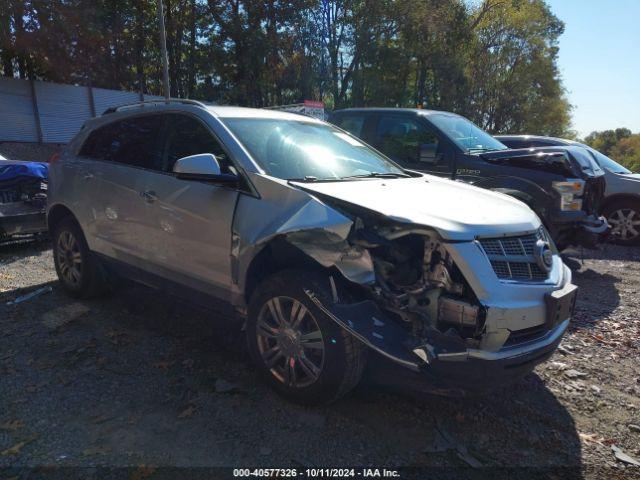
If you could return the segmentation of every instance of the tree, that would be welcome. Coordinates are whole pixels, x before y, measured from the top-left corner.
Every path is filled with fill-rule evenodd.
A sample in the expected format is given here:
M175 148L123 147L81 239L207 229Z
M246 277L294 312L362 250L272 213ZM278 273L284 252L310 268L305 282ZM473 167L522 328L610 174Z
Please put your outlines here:
M486 0L473 4L465 0L164 0L170 78L172 95L257 107L299 102L305 99L323 100L330 109L357 106L423 107L460 112L492 132L532 133L569 136L571 107L566 100L557 66L558 38L564 28L543 0ZM0 67L2 75L161 94L161 68L155 0L5 0L0 3Z

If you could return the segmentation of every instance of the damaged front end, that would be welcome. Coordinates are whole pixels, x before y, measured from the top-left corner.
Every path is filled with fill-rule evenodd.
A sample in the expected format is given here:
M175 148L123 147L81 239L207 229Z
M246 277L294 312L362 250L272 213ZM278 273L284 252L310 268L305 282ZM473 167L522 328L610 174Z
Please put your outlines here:
M399 364L417 371L440 353L460 352L478 346L484 323L484 310L477 300L436 233L427 229L417 230L405 227L368 225L358 217L348 240L350 247L346 252L360 252L361 268L358 277L370 279L366 283L342 285L349 291L348 297L363 298L354 304L341 301L341 292L336 289L336 296L330 304L325 304L311 291L306 291L312 301L335 321L377 352ZM351 255L347 253L334 264L338 270L344 271L343 261ZM350 258L346 264L351 266L353 262ZM356 277L351 270L351 278Z
M47 231L45 216L47 197L47 187L48 169L45 164L34 162L24 162L0 161L0 242L6 242L27 235L43 233Z
M306 266L323 268L327 272L331 299L310 288L305 289L306 296L327 316L391 364L434 380L433 373L446 369L438 378L451 378L454 386L441 386L438 390L458 389L458 384L449 373L451 367L460 369L465 378L476 368L481 369L464 382L464 388L470 387L474 376L484 379L485 363L501 364L513 374L529 370L553 351L568 324L567 306L575 299L575 290L566 293L571 296L555 316L560 318L551 323L546 321L545 295L570 285L570 274L556 254L546 274L529 281L540 282L532 286L515 279L501 280L481 241L471 233L464 239L445 238L434 228L398 218L318 192L306 193L303 186L292 186L256 175L251 179L261 193L260 201L246 196L240 200L234 230L232 265L239 298L250 288L253 273L268 267L266 262L257 270L250 270L249 264L270 247L279 264L273 271L284 268L301 268L299 263L287 263L297 254L309 260ZM485 231L485 235L521 235L509 224L509 229L497 226ZM515 269L519 260L535 262L532 250L518 258L507 258ZM541 227L533 221L525 227L530 237ZM532 274L533 263L526 272ZM247 300L245 295L237 304Z

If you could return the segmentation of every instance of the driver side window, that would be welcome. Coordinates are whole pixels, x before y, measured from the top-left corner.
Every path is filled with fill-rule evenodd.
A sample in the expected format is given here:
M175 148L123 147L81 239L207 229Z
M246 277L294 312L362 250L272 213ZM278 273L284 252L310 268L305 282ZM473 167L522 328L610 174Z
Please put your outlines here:
M436 166L443 161L440 143L437 136L414 119L397 116L381 116L377 125L374 142L374 146L395 161L407 168L428 169Z
M186 115L176 114L169 114L167 117L167 127L165 143L164 171L171 172L176 161L181 158L197 154L208 153L215 155L219 163L223 173L234 173L230 171L230 162L225 152L215 137L201 122L194 118Z

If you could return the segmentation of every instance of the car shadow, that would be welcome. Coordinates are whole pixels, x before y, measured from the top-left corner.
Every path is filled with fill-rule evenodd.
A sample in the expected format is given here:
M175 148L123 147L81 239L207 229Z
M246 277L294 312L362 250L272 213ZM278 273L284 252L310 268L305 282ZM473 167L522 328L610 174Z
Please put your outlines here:
M24 261L24 256L38 254L43 252L51 248L51 244L48 236L43 235L36 237L12 241L6 241L0 244L0 264L7 265L16 262Z
M599 250L572 250L563 254L563 261L572 270L573 282L580 287L577 304L572 321L572 328L579 329L592 329L601 320L612 314L620 304L620 296L617 285L624 275L625 262L636 254L628 249L604 244ZM606 262L606 267L595 270L592 266L596 262Z
M113 465L127 464L207 466L218 465L260 465L305 467L346 465L403 466L418 469L417 478L423 477L423 467L435 478L454 467L458 479L479 466L509 468L512 474L525 478L529 469L565 467L579 479L581 446L572 417L536 374L487 398L443 398L365 381L354 392L333 405L310 408L289 403L267 388L259 379L246 353L240 324L221 314L203 310L142 286L124 284L117 294L89 301L70 299L56 282L34 286L32 291L52 285L52 291L10 307L5 302L17 296L15 291L0 293L0 324L4 332L0 342L7 355L3 361L7 414L39 429L55 429L56 436L41 435L25 451L21 460L35 465L49 463L37 453L63 451L70 465L100 464Z

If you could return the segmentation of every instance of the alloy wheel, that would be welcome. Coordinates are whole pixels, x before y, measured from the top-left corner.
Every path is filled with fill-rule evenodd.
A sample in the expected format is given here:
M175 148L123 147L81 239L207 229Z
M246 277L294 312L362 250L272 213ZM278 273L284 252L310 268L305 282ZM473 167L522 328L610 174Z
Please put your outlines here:
M57 257L60 273L66 283L72 286L76 286L80 285L82 278L82 273L83 261L79 243L72 232L65 230L60 233L57 242Z
M314 316L301 302L293 298L280 296L271 298L262 307L258 316L256 327L258 349L264 363L277 380L288 386L298 388L306 387L317 381L323 369L325 353L322 333Z
M612 212L607 220L612 227L611 234L623 240L631 240L637 237L640 233L640 215L636 210L629 208L622 208Z

